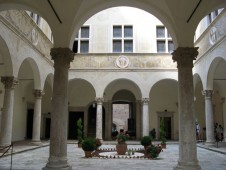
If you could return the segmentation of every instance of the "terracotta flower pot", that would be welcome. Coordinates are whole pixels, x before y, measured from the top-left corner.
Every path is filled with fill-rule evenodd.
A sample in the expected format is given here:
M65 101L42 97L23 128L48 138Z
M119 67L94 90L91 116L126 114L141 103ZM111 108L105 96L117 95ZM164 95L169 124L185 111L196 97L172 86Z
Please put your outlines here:
M116 146L116 150L118 155L125 155L125 154L127 151L127 144L125 143L121 144L117 144Z
M85 157L88 158L92 157L92 151L85 151Z

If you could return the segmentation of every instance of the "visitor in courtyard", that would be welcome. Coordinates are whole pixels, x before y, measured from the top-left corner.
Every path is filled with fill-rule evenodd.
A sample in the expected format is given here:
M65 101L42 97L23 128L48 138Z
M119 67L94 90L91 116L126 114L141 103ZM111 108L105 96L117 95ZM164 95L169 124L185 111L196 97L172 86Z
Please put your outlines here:
M200 127L198 122L196 122L196 139L199 140L200 140Z
M220 124L218 127L218 131L217 129L218 133L219 141L221 141L222 143L223 139L223 128Z
M154 127L150 132L150 137L151 135L152 139L155 139L156 137L156 131Z

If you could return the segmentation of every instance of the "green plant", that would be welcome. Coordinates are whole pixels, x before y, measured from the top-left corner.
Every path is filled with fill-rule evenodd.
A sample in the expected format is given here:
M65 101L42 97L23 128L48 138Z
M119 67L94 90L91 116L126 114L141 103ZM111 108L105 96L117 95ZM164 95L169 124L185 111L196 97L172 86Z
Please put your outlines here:
M160 155L159 154L162 150L161 146L150 145L147 150L147 152L150 156L152 158L156 158Z
M119 134L117 138L118 144L122 144L126 142L127 141L127 137L123 134Z
M140 145L147 146L148 146L152 144L152 138L149 136L143 136L141 139L140 143L142 144Z
M96 149L100 146L102 145L101 140L97 138L95 140L95 147Z
M77 136L79 145L81 142L82 144L83 138L83 136L82 138L83 134L82 130L83 130L82 120L80 117L77 121Z
M85 151L94 151L95 149L95 139L91 138L87 138L83 140L82 145L82 149Z
M161 144L166 144L166 135L165 128L164 119L161 119L160 124L160 131L159 129L160 133L160 136Z

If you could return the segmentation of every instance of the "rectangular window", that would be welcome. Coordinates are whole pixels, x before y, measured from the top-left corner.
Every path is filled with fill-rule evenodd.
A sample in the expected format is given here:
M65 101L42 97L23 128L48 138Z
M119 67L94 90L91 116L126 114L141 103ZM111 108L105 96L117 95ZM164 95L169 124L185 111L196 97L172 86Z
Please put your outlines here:
M120 26L113 26L113 37L116 38L121 38L122 36L122 27Z
M82 26L76 35L75 40L73 47L73 51L76 53L89 53L89 44L90 30L89 26L83 26L83 28Z
M157 42L157 52L160 53L165 53L166 52L165 45L165 41L159 40Z
M156 30L156 34L157 38L165 38L165 27L159 26L158 26Z
M89 38L89 27L82 27L81 30L81 38Z
M133 31L132 26L125 26L124 29L124 38L132 38L133 36Z
M121 40L113 40L113 51L114 53L118 53L122 52L122 44Z
M88 53L89 49L89 41L80 41L80 53Z
M122 53L120 52L132 53L133 51L133 26L129 25L123 26L119 25L115 25L114 27L113 25L113 32L112 49L113 53Z
M169 53L173 52L174 48L174 46L173 41L168 41L168 51Z
M133 41L131 40L125 40L124 43L124 52L133 52Z
M160 53L170 53L174 50L174 46L171 35L169 33L166 28L167 27L161 26L157 26L156 29L156 36L157 52Z

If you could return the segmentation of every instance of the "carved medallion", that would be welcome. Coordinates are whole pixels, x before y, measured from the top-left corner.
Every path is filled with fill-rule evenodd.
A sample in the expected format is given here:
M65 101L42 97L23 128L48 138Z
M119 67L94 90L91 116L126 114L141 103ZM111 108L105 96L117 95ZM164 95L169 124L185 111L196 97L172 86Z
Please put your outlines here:
M36 32L35 28L33 28L31 34L31 39L32 43L36 46L38 43L39 39L39 35L37 31Z
M116 60L116 66L118 66L120 68L124 68L128 67L129 63L129 61L128 57L124 56L119 56Z
M210 30L209 37L211 45L212 44L216 43L217 39L217 31L216 27L212 27Z

